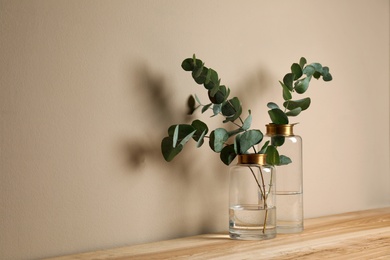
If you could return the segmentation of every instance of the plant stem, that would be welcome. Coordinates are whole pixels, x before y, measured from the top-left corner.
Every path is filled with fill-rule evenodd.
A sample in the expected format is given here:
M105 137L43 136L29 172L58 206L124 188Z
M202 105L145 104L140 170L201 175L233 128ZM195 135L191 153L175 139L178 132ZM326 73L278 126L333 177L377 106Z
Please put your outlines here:
M257 186L258 186L261 193L262 197L264 197L264 194L260 184L258 181L258 179L257 179L253 170L249 165L248 167L250 170L257 184Z
M256 177L254 172L252 168L249 166L248 166L254 178L261 193L261 196L263 200L263 207L265 210L265 214L263 226L263 235L265 232L267 219L268 217L268 210L267 201L266 201L268 196L266 193L265 184L262 169L261 171L261 166L258 167L260 171L260 175L262 183L263 188L262 189L261 185Z
M261 169L261 165L259 168L260 172L260 174L263 186L264 193L263 194L263 201L265 212L265 214L263 226L263 234L265 233L266 225L268 214L267 198L268 196L266 193L265 184L262 170Z

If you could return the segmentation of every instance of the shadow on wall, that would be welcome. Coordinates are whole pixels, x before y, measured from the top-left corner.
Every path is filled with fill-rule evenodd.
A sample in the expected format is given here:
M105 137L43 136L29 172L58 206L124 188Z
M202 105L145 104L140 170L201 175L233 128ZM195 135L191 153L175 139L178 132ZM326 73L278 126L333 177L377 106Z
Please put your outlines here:
M151 101L147 103L149 112L148 115L149 120L153 121L153 128L151 133L145 133L147 138L136 137L132 140L128 140L122 143L121 150L125 155L126 165L132 170L141 168L147 157L156 162L161 162L166 163L163 158L160 145L162 138L166 136L168 127L173 124L182 123L189 123L196 118L188 113L187 107L184 108L185 102L183 99L183 107L178 109L172 101L175 97L169 90L175 91L166 84L163 76L152 72L150 68L146 65L140 65L132 74L132 80L135 80L136 84L135 88L131 86L132 89L137 89L137 95L140 99ZM241 100L243 107L243 118L248 115L248 109L257 110L259 109L267 111L266 102L260 102L265 93L271 91L267 88L273 87L267 72L262 69L258 69L255 74L249 75L242 79L236 86L231 86L227 82L227 86L231 88L233 93L231 97L236 96ZM170 167L181 167L173 170L188 172L193 161L189 157L185 156L186 152L183 152L179 155L180 159L180 163L170 164ZM231 130L235 126L226 124L222 124L222 117L220 127L224 127ZM202 100L203 104L209 102L208 100ZM254 116L258 116L257 112L253 112ZM198 110L194 113L201 114ZM206 112L202 117L207 117ZM209 146L206 142L203 146ZM260 119L257 117L255 121ZM205 147L200 148L205 150Z
M187 122L191 120L192 116L186 114L185 111L180 111L172 105L175 102L172 102L173 95L169 93L169 87L165 84L163 76L154 74L147 66L141 64L132 75L136 85L130 87L137 90L137 97L142 100L147 100L147 119L153 122L153 129L145 129L145 135L147 138L136 136L131 140L124 141L121 145L121 150L124 155L126 161L126 165L132 170L141 168L147 157L151 159L155 162L165 162L162 155L160 146L162 138L167 134L167 130L169 126L178 122ZM190 167L188 167L189 162L183 161L182 163L174 165L186 165L187 172ZM150 134L146 132L150 130ZM184 169L176 169L181 171Z

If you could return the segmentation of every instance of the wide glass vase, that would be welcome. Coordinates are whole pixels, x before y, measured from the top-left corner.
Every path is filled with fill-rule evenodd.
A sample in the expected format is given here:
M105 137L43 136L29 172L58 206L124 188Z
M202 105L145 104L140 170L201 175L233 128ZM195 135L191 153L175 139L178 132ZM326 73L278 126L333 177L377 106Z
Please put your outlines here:
M303 179L302 156L302 140L300 136L294 134L293 129L294 125L292 124L279 125L275 124L268 124L266 127L265 141L269 140L274 145L276 146L280 156L281 155L287 156L291 161L289 164L276 166L277 177L276 180L276 190L277 226L277 233L298 233L304 230L303 200Z
M261 240L274 238L276 235L276 220L275 197L274 191L275 187L275 174L274 167L266 164L266 156L263 154L247 154L243 155L238 155L238 164L230 168L229 206L229 234L231 239L252 240Z

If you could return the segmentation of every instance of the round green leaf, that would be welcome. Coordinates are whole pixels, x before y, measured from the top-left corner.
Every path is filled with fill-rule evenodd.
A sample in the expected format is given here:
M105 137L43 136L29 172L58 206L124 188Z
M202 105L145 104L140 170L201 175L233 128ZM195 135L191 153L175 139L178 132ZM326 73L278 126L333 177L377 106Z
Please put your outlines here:
M226 145L222 150L220 154L220 158L225 165L230 165L230 164L235 158L237 154L236 154L234 149L234 145Z
M274 146L271 145L267 147L266 152L267 155L266 158L267 163L271 165L279 165L280 161L279 156L279 154L277 150Z
M313 75L315 72L316 71L314 67L310 65L306 66L303 70L303 73L309 77Z
M284 155L280 155L279 158L279 162L278 166L286 165L292 163L292 160L288 157Z
M206 75L204 86L207 89L213 89L216 85L219 86L219 80L218 75L216 71L210 68L209 68Z
M289 110L292 110L299 107L303 111L307 109L310 106L311 100L309 97L298 100L290 100L283 103L283 106Z
M252 121L251 111L249 110L248 112L249 114L247 118L245 119L243 124L241 128L245 130L248 130L250 128Z
M296 107L298 108L295 108L287 112L286 113L287 116L296 116L300 114L302 110L300 107Z
M198 141L203 134L204 131L206 135L208 131L208 129L207 125L203 122L199 120L194 120L191 125L195 130L196 130L194 135L193 138L196 141Z
M227 141L229 137L228 133L225 129L221 128L218 128L216 129L210 133L209 144L210 147L213 151L218 153L222 151L223 147L225 146L225 142Z
M295 80L299 79L302 75L302 69L300 65L296 63L293 63L291 67L291 70L294 75L294 80Z
M222 121L225 123L230 121L232 122L238 118L241 115L242 111L241 103L237 97L235 97L231 99L224 102L222 105L221 111L222 113L226 118L226 120Z
M218 88L218 90L213 97L211 91L209 91L209 97L211 101L215 104L220 104L227 100L228 97L230 93L229 87L228 89L225 85L220 85Z
M251 147L256 145L256 144L260 143L263 138L263 135L261 131L259 130L248 130L240 135L239 140L239 150L240 154L245 154Z
M201 112L203 113L209 109L212 105L212 103L211 103L209 104L208 104L204 106L203 107Z
M197 67L193 70L192 75L192 76L196 83L200 84L204 84L204 82L205 82L208 69L205 67L201 67L199 68Z
M263 145L258 153L259 154L264 154L270 142L271 141L266 141Z
M193 58L188 58L186 59L182 62L181 67L186 71L192 71L194 69L194 65Z
M268 111L268 113L271 119L272 123L277 124L288 124L289 121L287 116L285 114L281 109L276 108Z
M276 103L272 102L269 102L267 105L268 108L273 109L279 109L279 107ZM282 84L284 83L279 82Z
M283 145L285 141L285 137L283 136L275 136L271 137L271 145L277 147L277 146L281 146Z
M173 140L173 138L171 137L165 137L162 141L161 145L161 149L164 159L168 162L169 162L178 154L182 151L183 147L183 145L179 144L175 147L172 146Z
M303 57L301 57L299 63L299 64L301 68L302 69L303 69L307 62L305 58Z
M186 124L181 124L177 125L173 125L168 128L168 135L173 138L176 127L178 127L178 140L181 140L187 136L192 132L196 130L193 126Z
M304 79L296 81L295 87L294 88L297 93L302 94L308 89L311 77L305 77Z
M283 98L284 100L288 100L292 99L292 95L290 91L286 85L282 84L281 83L283 90Z
M292 91L293 89L294 74L293 73L289 73L285 75L283 79L284 86L285 84L289 90Z

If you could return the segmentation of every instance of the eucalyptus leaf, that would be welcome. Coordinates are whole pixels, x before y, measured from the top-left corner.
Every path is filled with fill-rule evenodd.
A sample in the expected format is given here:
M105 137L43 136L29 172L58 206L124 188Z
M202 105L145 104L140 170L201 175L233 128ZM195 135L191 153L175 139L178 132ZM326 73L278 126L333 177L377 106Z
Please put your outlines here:
M311 63L310 65L315 68L316 71L321 73L322 71L322 65L319 63Z
M287 165L293 162L292 161L289 157L288 157L284 155L280 155L279 158L279 163L276 165L280 166Z
M204 131L206 135L208 131L208 129L207 125L203 122L199 120L194 120L191 124L191 125L195 130L196 131L193 137L195 141L198 141L202 134L203 134Z
M265 154L267 148L270 142L271 141L266 141L262 147L261 148L259 152L257 153L261 154Z
M214 104L213 107L213 116L214 116L218 115L221 111L222 107L222 104Z
M186 71L192 71L194 68L194 63L193 58L188 58L186 59L182 62L181 67Z
M303 73L309 77L313 75L316 71L314 67L310 65L306 66L303 70Z
M212 103L210 103L204 106L203 107L201 111L203 113L209 109L212 105Z
M182 151L183 147L183 145L179 144L175 147L172 147L173 139L172 137L166 137L162 140L161 145L161 149L164 159L168 162L169 162L178 154Z
M196 83L200 84L204 84L206 77L208 69L204 67L200 68L195 68L192 73L192 76Z
M196 94L195 97L195 99L201 106L202 104L198 96Z
M226 118L226 120L222 121L225 123L230 121L232 122L241 116L242 110L241 103L237 97L235 97L223 103L221 111L222 113Z
M248 112L249 114L247 118L245 119L243 124L241 128L245 130L248 130L250 128L252 121L252 117L250 109Z
M229 137L228 133L225 129L221 128L218 128L216 129L210 133L209 144L210 147L213 151L218 153L222 151L223 147L225 146L225 142L227 141Z
M237 154L235 153L234 149L234 145L226 145L222 150L220 154L220 158L222 162L226 165L230 165L230 164L235 158Z
M332 76L329 72L329 68L327 67L323 67L322 72L323 80L326 81L330 81L332 80Z
M220 85L218 88L218 90L213 97L210 89L208 93L210 101L215 104L220 104L224 102L228 98L230 90L224 85Z
M285 84L281 84L283 89L283 99L286 100L290 100L292 97L292 95L290 91L286 85Z
M279 109L279 107L276 103L272 102L268 102L270 103L267 103L267 107L271 109ZM282 83L279 81L282 85L284 83Z
M296 116L300 114L302 110L300 107L296 107L298 108L295 108L285 113L287 116Z
M240 127L241 128L234 129L236 130L228 131L229 138L230 137L234 135L238 134L245 131L244 129Z
M201 66L197 67L194 68L193 73L193 77L195 78L200 77L200 76L203 72L205 75L206 76L208 69L204 67L204 63L202 63Z
M283 145L285 141L285 137L281 135L276 135L278 136L272 136L271 139L271 145L276 147L281 146Z
M279 165L280 161L279 154L277 150L274 146L271 145L267 147L266 152L266 160L268 164L273 165Z
M234 98L227 101L222 104L222 108L221 110L222 114L226 117L230 117L234 116L237 111L233 103L233 99L237 99L235 98Z
M288 124L289 121L288 118L282 110L277 108L275 108L270 110L269 109L268 113L270 117L272 122L275 124Z
M283 105L284 107L290 110L292 110L299 107L303 111L307 109L310 106L311 100L308 96L307 98L305 98L297 100L292 100L284 102Z
M297 93L302 94L308 89L311 77L305 77L304 79L300 80L297 81L294 88Z
M293 89L294 74L293 73L289 73L285 75L283 79L284 86L285 84L289 90L292 91Z
M260 143L263 138L263 135L261 131L259 130L248 130L240 135L239 140L239 150L240 154L244 154L253 146L259 143Z
M195 130L196 130L193 126L186 124L181 124L177 125L173 125L168 128L168 135L171 137L173 137L176 127L178 127L178 140L180 140L184 138L189 134Z
M176 125L173 136L173 145L172 143L173 148L175 148L178 141L179 125Z
M197 142L197 148L201 147L202 146L204 142L204 138L207 132L208 131L204 130L199 138Z
M194 130L194 131L190 133L186 136L180 141L180 145L184 146L193 136L195 134L196 130Z
M313 75L313 76L315 79L319 79L321 76L322 75L321 72L316 71Z
M213 87L218 87L219 85L218 73L214 70L210 68L209 67L205 80L204 87L209 90L215 88Z
M294 80L295 80L299 79L302 75L302 69L300 65L296 63L293 63L291 67L291 70L294 75Z
M327 81L331 81L333 78L331 74L329 73L323 76L323 80L327 82Z
M218 81L213 83L213 87L210 91L210 96L214 97L215 94L219 91L220 81L219 79Z
M210 82L211 74L211 70L210 68L207 72L205 80L205 83L203 84L208 84Z
M299 63L299 64L301 68L302 69L303 69L307 62L305 58L303 57L301 57Z

